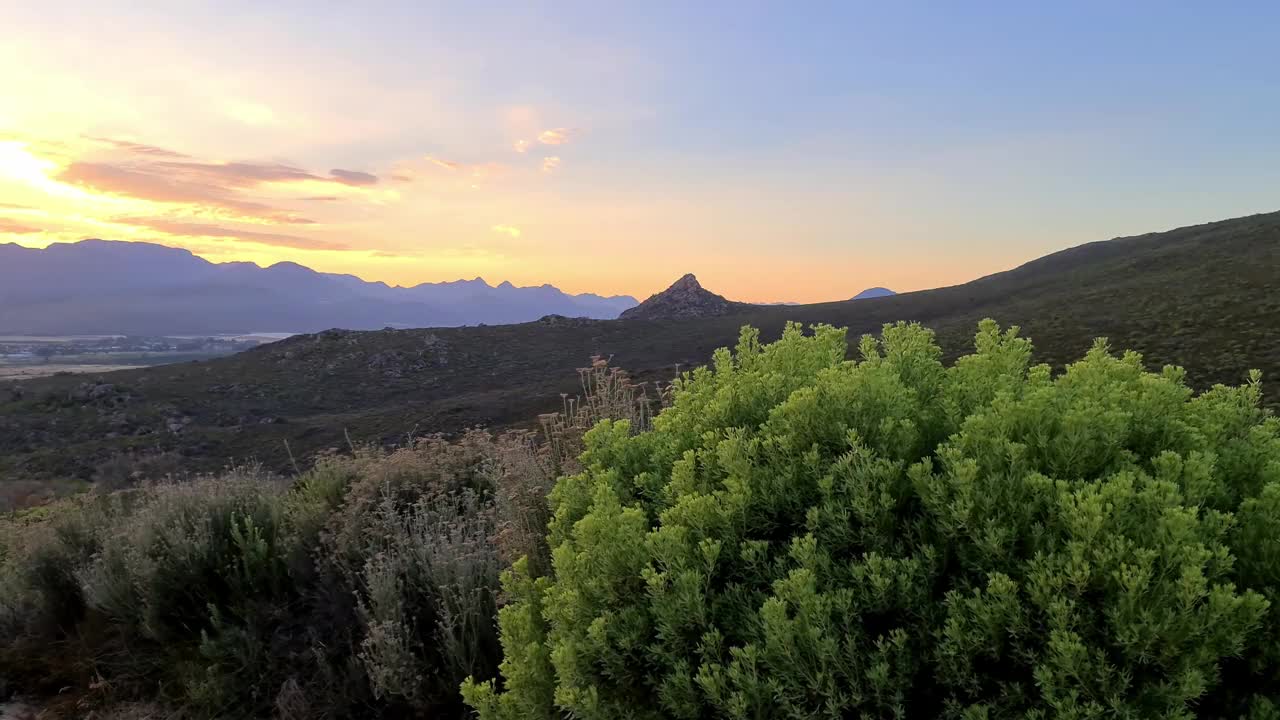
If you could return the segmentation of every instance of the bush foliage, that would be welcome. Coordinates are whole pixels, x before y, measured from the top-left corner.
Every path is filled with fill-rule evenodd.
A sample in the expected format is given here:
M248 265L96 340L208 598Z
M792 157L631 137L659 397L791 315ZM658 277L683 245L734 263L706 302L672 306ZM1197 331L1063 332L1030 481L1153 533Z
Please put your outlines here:
M1060 376L1032 363L1030 342L985 320L976 335L976 352L945 368L930 332L916 325L886 325L880 339L862 338L857 360L847 361L845 331L819 325L807 336L797 324L768 346L746 327L734 353L726 349L676 384L673 404L654 420L652 431L633 435L626 422L603 422L587 434L581 472L561 478L552 493L551 576L540 577L521 561L503 577L512 602L500 611L502 659L500 680L467 680L462 693L483 719L956 717L1105 718L1276 717L1280 688L1280 421L1260 410L1260 379L1194 396L1176 367L1148 373L1134 352L1115 356L1102 340Z
M564 412L544 416L542 434L472 431L455 440L425 436L395 450L352 447L350 455L324 457L291 484L252 467L212 477L168 481L116 492L109 487L0 522L0 699L11 689L51 695L74 689L80 703L73 714L131 698L158 699L198 716L312 718L435 716L456 717L465 713L458 687L468 675L493 676L501 656L496 623L501 570L519 557L550 565L545 535L548 494L558 474L575 466L585 431L605 416L646 420L649 402L624 374L599 359L583 371L583 398L566 399Z
M79 695L74 715L107 701L154 699L204 717L403 717L711 719L924 717L982 718L1278 718L1280 713L1280 421L1260 409L1260 378L1194 395L1178 368L1148 373L1136 353L1114 355L1102 341L1060 375L1032 362L1030 342L988 320L979 326L975 351L947 368L929 330L899 323L861 341L851 362L843 330L792 325L771 345L745 327L739 342L662 393L663 412L602 358L583 371L583 395L541 419L542 433L470 432L454 440L426 436L394 450L351 447L289 482L255 469L84 495L0 522L0 689Z

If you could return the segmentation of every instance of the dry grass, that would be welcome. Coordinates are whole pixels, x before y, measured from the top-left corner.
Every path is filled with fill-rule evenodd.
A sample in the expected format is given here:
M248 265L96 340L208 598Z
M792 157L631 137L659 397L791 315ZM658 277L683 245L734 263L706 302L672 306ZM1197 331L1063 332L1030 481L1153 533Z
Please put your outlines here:
M136 369L145 366L136 365L60 364L28 365L12 365L0 364L0 380L15 381L32 379L64 374L87 374Z
M183 478L173 455L103 464L99 471L102 489L0 522L0 672L27 692L62 692L53 716L78 717L113 707L127 717L168 717L175 707L197 718L236 713L287 718L397 717L409 714L461 717L458 684L466 677L495 675L500 656L496 624L500 571L522 556L537 573L551 570L545 538L549 493L559 474L576 471L584 433L603 418L628 420L636 432L647 428L663 393L648 390L600 357L580 371L581 395L563 398L563 411L541 417L541 430L494 434L474 429L451 441L439 436L412 437L396 450L352 446L349 453L325 455L291 484L254 466L214 476ZM124 701L159 698L163 706L122 705Z

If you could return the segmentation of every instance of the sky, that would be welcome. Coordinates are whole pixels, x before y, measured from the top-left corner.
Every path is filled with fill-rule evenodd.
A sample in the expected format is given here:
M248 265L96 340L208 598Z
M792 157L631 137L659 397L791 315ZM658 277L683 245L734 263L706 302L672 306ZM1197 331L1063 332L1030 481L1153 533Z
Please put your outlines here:
M689 271L727 298L753 302L837 300L874 285L906 291L961 283L1081 243L1280 209L1280 3L1048 3L466 2L84 2L0 0L0 241L38 247L90 237L157 242L186 248L213 261L291 262L398 284L473 278L645 298Z

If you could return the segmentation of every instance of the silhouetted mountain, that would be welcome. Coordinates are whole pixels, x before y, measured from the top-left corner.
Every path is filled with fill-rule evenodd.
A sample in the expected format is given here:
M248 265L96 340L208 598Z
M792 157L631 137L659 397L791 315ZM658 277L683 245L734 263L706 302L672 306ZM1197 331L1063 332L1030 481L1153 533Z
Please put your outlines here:
M732 302L721 296L704 289L693 274L686 274L665 290L650 297L640 304L621 313L620 319L642 319L651 320L713 317L752 307L750 304Z
M550 285L518 288L507 281L495 287L480 279L421 284L404 289L347 275L321 273L293 262L283 262L264 268L250 262L212 263L182 249L147 243L92 240L33 249L13 244L0 245L0 333L50 335L119 333L145 335L206 334L261 332L313 332L327 328L372 329L387 327L436 327L527 322L549 314L610 320L637 303L630 296L569 295Z
M880 297L886 297L896 295L894 291L881 287L874 287L861 291L850 300L856 300Z
M92 478L97 464L142 448L181 452L187 469L216 470L234 459L255 457L283 473L293 467L288 446L297 458L355 441L397 443L412 429L453 433L472 427L505 427L562 407L563 397L582 392L577 368L593 355L609 357L638 381L669 381L674 371L706 363L716 348L734 345L744 324L760 329L762 343L778 337L787 321L847 327L854 357L860 334L878 332L885 323L915 319L935 331L946 360L971 351L977 322L988 316L1007 326L1017 324L1035 346L1034 360L1059 368L1080 358L1096 337L1108 337L1113 347L1141 351L1145 366L1182 365L1195 388L1243 381L1249 368L1262 369L1265 379L1280 376L1280 338L1274 319L1280 316L1280 212L1083 245L963 284L896 295L871 302L848 301L792 306L751 305L741 312L675 322L668 319L612 321L550 317L519 325L363 332L332 331L294 337L217 360L100 374L99 380L78 376L27 380L11 388L0 387L0 479ZM1279 382L1263 383L1266 405L1280 410ZM170 431L168 421L190 417L179 432ZM697 283L685 282L696 297Z

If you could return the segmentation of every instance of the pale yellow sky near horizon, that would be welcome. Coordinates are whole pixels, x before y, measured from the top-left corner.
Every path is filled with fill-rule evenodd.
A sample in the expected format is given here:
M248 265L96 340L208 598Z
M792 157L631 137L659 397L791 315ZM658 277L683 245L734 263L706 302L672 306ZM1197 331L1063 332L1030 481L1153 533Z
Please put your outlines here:
M1024 48L979 37L985 26L925 25L911 12L880 9L879 26L810 21L785 38L767 30L779 19L765 9L742 9L742 24L727 26L716 9L655 6L641 12L581 3L562 13L379 2L360 8L297 3L177 2L160 11L143 3L0 2L5 32L0 59L0 241L35 247L87 238L146 241L181 247L214 261L291 262L399 285L473 278L645 298L689 271L722 296L752 302L841 300L874 285L901 292L960 283L1078 244L1276 209L1270 189L1280 182L1273 146L1253 142L1271 131L1255 87L1200 62L1171 73L1138 62L1126 42L1095 38L1114 61L1084 79L1057 61L1023 67ZM1227 95L1238 111L1205 117L1187 109L1191 93ZM928 31L946 63L925 60L894 37ZM1060 50L1068 58L1078 43L1064 36ZM1082 16L1077 31L1088 35L1097 25Z

